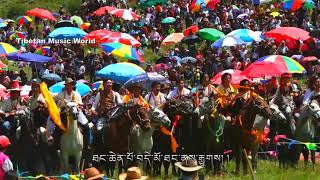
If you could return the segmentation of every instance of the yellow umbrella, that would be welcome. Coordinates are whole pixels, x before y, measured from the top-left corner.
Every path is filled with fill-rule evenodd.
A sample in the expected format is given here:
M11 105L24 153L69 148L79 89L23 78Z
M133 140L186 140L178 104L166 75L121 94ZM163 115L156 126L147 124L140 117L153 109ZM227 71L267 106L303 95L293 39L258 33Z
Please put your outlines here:
M270 14L271 16L276 17L280 15L280 13L278 12L271 12Z
M181 41L184 37L183 33L173 33L171 34L165 38L161 44L162 45L170 45L175 44L181 42Z

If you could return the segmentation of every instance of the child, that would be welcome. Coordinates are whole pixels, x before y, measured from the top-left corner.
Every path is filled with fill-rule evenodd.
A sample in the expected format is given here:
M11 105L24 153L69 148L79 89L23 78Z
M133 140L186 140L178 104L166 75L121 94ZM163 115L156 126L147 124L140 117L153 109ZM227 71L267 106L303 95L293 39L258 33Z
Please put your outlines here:
M1 136L0 137L0 180L4 180L5 179L5 175L11 171L13 171L13 165L11 161L8 156L4 154L4 153L9 145L11 144L9 139L5 136L3 135Z

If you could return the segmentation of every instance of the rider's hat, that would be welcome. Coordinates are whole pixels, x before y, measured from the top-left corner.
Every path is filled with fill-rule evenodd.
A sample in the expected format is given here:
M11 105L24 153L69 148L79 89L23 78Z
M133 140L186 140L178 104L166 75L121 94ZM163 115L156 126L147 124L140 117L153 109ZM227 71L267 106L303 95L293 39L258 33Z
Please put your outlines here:
M10 89L9 87L8 91L21 91L20 84L19 86L19 81L18 80L14 80L11 82Z

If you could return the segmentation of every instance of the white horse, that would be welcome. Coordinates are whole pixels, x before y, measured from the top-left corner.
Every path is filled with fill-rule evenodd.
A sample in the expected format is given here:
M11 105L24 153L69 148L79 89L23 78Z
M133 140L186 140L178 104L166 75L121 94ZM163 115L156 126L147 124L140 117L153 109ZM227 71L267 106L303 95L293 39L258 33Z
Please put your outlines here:
M66 119L67 121L67 125L66 130L67 131L62 134L60 143L61 147L61 152L62 166L64 171L66 172L70 172L72 171L76 173L79 173L80 161L81 161L83 146L83 136L81 132L77 122L78 110L76 104L72 102L70 102L64 107L64 111L62 113ZM69 164L72 157L74 158L74 164L73 162L74 167L71 168Z

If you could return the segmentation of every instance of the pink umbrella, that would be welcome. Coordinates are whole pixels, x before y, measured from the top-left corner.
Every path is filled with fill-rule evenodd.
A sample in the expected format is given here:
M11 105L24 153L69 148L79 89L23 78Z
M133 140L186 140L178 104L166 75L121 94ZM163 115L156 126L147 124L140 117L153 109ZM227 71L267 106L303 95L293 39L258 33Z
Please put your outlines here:
M103 7L102 7L93 12L93 14L97 16L101 16L105 14L107 13L105 12L110 12L117 9L116 7L110 6L105 6Z
M105 43L112 43L117 42L115 43L120 43L128 45L135 47L140 46L141 44L140 42L130 35L126 33L114 32L112 32L107 35L101 38L100 41L100 42Z
M211 77L211 82L214 84L221 84L221 78L224 73L228 73L232 75L231 85L232 84L240 84L241 81L245 79L251 81L248 78L240 74L243 72L239 70L229 69L227 70L222 71L217 74L212 78Z
M160 64L156 64L154 67L154 68L156 72L160 72L162 70L160 69L168 70L169 68L167 64L161 63Z
M111 11L110 14L112 14L116 16L124 19L127 20L131 21L132 20L136 20L140 19L140 16L130 10L124 9L116 9L118 10Z

